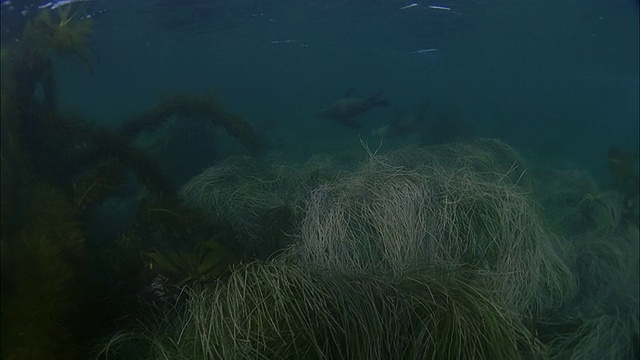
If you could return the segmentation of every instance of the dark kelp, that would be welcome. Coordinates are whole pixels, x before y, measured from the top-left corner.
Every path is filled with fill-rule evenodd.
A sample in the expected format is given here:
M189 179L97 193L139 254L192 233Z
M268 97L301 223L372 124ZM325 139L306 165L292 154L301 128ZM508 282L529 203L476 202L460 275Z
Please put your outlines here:
M82 19L68 7L55 12L43 11L25 25L21 41L3 49L3 65L1 98L2 234L2 359L71 359L82 358L87 342L113 324L116 318L129 314L127 306L107 300L106 294L131 293L146 263L140 254L158 249L157 238L166 249L166 254L158 251L156 257L168 257L184 248L195 249L195 274L188 272L189 276L221 274L230 257L225 245L210 246L234 235L224 224L214 223L185 206L177 197L175 186L159 164L144 150L133 144L132 139L141 132L157 129L168 116L175 114L204 117L216 125L223 127L251 151L257 152L262 144L250 125L238 115L224 111L213 98L182 95L163 101L155 108L127 121L120 132L113 132L58 110L53 55L77 57L92 73L90 41L92 20ZM117 189L130 180L129 171L149 193L137 212L146 214L147 225L134 227L128 237L122 236L105 243L97 240L101 237L89 224L98 207L116 194ZM136 248L139 253L128 258L129 264L105 261L102 255L117 252L124 239L140 239ZM139 216L132 223L144 221ZM136 301L135 295L127 301Z

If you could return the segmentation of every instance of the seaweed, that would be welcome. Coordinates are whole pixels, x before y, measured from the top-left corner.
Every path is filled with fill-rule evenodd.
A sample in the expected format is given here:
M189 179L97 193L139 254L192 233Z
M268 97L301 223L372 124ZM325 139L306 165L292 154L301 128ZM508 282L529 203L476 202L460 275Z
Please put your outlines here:
M100 236L88 226L94 209L112 197L128 179L127 172L132 172L150 195L139 207L140 228L133 236L140 241L138 251L153 248L155 239L159 238L164 251L196 251L191 262L200 262L193 274L210 276L224 270L229 261L236 258L224 241L232 241L235 235L228 225L211 221L185 206L177 197L175 185L162 168L146 151L134 145L133 138L141 132L155 130L172 114L209 118L210 122L223 127L250 149L257 150L261 144L250 125L238 115L225 112L212 98L181 96L129 121L125 131L114 132L85 121L79 116L63 114L58 108L55 69L50 58L52 54L76 57L93 72L87 50L90 46L91 21L80 18L67 7L54 14L44 11L26 24L21 41L10 49L3 48L3 69L1 99L1 120L2 138L0 155L2 175L1 249L2 265L2 359L80 358L82 342L114 322L113 316L128 315L121 313L105 315L102 310L111 309L99 295L112 296L113 291L140 284L131 279L125 284L114 284L100 279L120 279L140 269L130 264L136 257L129 258L127 264L102 263L98 251L119 246L113 237L108 245L95 243ZM103 322L88 325L89 319L102 317ZM136 258L141 268L144 264L139 252ZM112 268L123 265L124 270Z
M181 286L201 281L205 281L209 278L214 277L218 277L226 268L226 249L218 242L213 240L196 243L190 251L166 249L164 250L153 249L144 253L148 259L150 268L156 267L169 272L179 278L179 283Z
M178 119L204 118L215 126L221 126L251 152L255 154L262 149L263 141L255 132L249 123L237 114L226 111L219 105L217 99L212 96L192 96L184 94L176 94L163 98L155 108L125 121L118 131L119 134L127 138L134 138L142 133L156 131L165 125L168 120L180 115Z
M200 209L189 206L179 199L165 199L154 197L143 201L136 216L137 227L136 234L143 239L142 248L147 249L142 251L142 256L148 269L169 276L181 286L187 284L206 281L218 277L224 273L232 262L237 259L241 249L234 243L237 236L236 232L227 224L205 215Z
M63 194L54 188L46 185L34 185L27 190L24 216L29 219L29 225L12 233L10 237L2 236L2 358L11 359L71 359L80 357L75 345L82 336L81 332L86 316L81 315L88 310L83 305L85 300L83 293L85 278L84 244L85 234L76 218L73 206L67 202Z
M37 16L27 22L23 31L22 40L31 51L34 51L41 56L50 51L62 56L76 56L90 71L93 75L94 70L86 49L90 46L90 37L92 33L93 20L89 18L80 19L77 12L71 14L71 6L60 7L58 12L54 13L46 10L40 11Z

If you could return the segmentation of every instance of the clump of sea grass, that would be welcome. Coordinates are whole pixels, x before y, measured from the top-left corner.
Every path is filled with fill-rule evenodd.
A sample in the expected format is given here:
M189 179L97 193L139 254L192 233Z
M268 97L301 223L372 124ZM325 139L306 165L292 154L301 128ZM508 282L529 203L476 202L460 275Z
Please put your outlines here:
M293 253L301 264L339 271L400 276L406 271L422 265L463 265L477 268L488 274L487 285L519 313L526 314L532 306L553 307L571 298L575 287L574 278L561 254L561 241L547 230L532 194L517 182L525 175L513 175L514 168L500 158L513 158L510 152L498 156L483 152L482 143L476 143L480 150L474 152L464 146L459 152L453 145L445 152L435 152L424 160L425 165L414 165L411 169L393 164L399 157L395 154L385 156L372 154L358 171L343 174L337 181L325 184L311 191L306 201L305 214ZM480 163L477 157L470 158L467 166L459 167L460 160L449 160L446 156L458 153L484 154ZM404 151L401 162L408 164L411 154Z
M433 269L414 273L398 279L361 274L328 273L319 269L310 269L275 261L271 263L250 263L236 267L228 279L209 289L199 288L188 290L189 298L187 305L149 331L118 335L104 347L101 354L112 359L134 346L145 354L139 358L206 359L374 359L397 358L408 359L427 358L450 359L516 359L520 357L519 347L536 351L527 337L527 331L512 312L495 301L469 269L449 269L445 272Z

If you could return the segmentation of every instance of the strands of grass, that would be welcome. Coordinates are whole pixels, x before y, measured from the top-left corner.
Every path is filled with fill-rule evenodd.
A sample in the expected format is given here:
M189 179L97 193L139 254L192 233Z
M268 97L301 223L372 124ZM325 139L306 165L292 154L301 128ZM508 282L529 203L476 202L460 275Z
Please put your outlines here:
M140 322L136 329L118 332L99 346L95 359L121 359L125 360L148 359L180 360L194 359L192 349L184 346L189 343L185 336L185 329L190 320L189 315L185 313L183 308L175 307L167 311L152 310L157 314L156 318L150 323ZM182 322L175 322L175 317L186 314Z
M557 306L564 300L571 299L575 285L573 276L565 261L559 254L560 241L551 233L546 230L535 204L528 193L509 181L497 182L480 173L460 171L455 176L442 183L441 187L447 198L442 207L433 212L439 215L447 236L445 249L450 253L463 250L459 257L470 263L496 275L497 282L492 283L492 287L504 295L510 305L522 312L528 305Z
M501 141L494 139L479 138L475 140L427 147L421 147L411 146L395 150L387 154L382 155L384 161L408 169L415 169L421 167L450 168L468 168L479 173L494 174L501 178L506 175L514 183L527 188L532 185L532 178L527 171L528 167L522 156L514 149Z
M553 170L545 173L538 182L537 197L546 210L544 214L550 228L562 235L569 236L586 236L609 237L614 235L619 230L623 217L622 213L623 207L621 194L614 192L602 192L593 178L587 173L582 171L562 170Z
M580 288L582 296L590 298L597 298L604 294L608 294L617 289L611 289L618 284L626 290L629 286L633 286L633 282L629 280L633 270L631 266L632 261L629 257L633 256L632 250L626 243L625 239L621 237L605 239L582 238L577 240L576 247L576 268L577 272L580 277Z
M639 331L638 320L638 305L637 301L628 308L624 309L624 313L619 312L608 314L601 311L590 312L586 318L580 319L581 323L577 331L557 337L549 346L550 350L550 359L554 360L559 359L584 360L595 359L632 359L637 357L637 344Z
M211 216L231 224L242 237L238 241L246 243L260 242L260 218L271 210L288 205L293 211L298 211L297 203L301 201L309 189L331 180L335 175L336 171L327 159L317 158L311 159L307 164L296 167L286 163L270 162L260 162L248 157L233 157L205 170L202 174L193 178L180 189L179 196L189 203L202 209Z
M238 266L227 281L218 283L214 288L194 288L188 291L190 297L185 307L152 336L146 338L150 356L143 358L200 359L421 359L427 358L448 359L517 359L521 356L518 347L526 344L528 337L526 331L513 313L501 305L485 290L471 269L456 268L416 271L400 279L360 274L332 273L324 270L303 268L276 260L270 263L251 263ZM113 341L127 340L124 336Z
M417 166L409 171L388 163L386 158L371 154L359 171L343 175L335 182L322 186L311 192L306 202L305 217L301 225L298 241L293 252L301 263L339 271L352 271L383 275L400 275L407 269L426 264L434 265L467 264L481 269L492 276L488 278L488 285L506 299L508 304L521 314L525 314L532 305L553 306L571 297L575 286L573 277L563 258L558 255L559 240L546 230L531 194L512 181L508 174L478 172L469 167Z
M307 201L306 216L302 223L299 248L301 256L312 262L316 260L337 271L351 271L368 272L385 271L398 272L417 263L409 258L421 242L419 229L424 228L422 221L427 216L421 216L425 196L430 196L429 192L421 192L417 190L421 185L406 179L401 174L393 171L383 174L377 173L376 176L382 176L382 180L353 177L349 178L344 187L336 189L333 185L322 186L312 191ZM389 184L386 189L379 189L382 182ZM388 190L386 197L381 196L380 190Z
M638 338L638 233L622 234L616 197L598 193L594 182L586 174L558 173L536 184L520 155L500 141L479 140L460 144L398 150L384 155L367 149L367 159L354 170L336 166L332 159L318 156L299 168L273 162L261 164L247 158L232 159L206 171L184 187L180 195L217 217L229 221L249 239L260 241L255 222L266 209L294 203L297 224L294 244L271 261L236 265L227 279L207 287L189 289L187 304L142 332L119 335L106 349L117 358L216 359L503 359L533 358L572 359L629 357ZM549 221L561 235L574 238L569 241L549 230Z
M575 300L554 316L555 324L542 324L552 329L557 329L549 341L551 359L631 359L638 356L639 323L638 280L638 235L637 228L631 228L628 232L604 239L596 236L592 233L574 239L576 251L575 262L576 273L580 284L579 293Z
M205 170L202 174L193 178L180 189L179 196L191 204L200 207L207 213L223 221L227 221L241 234L245 236L244 241L254 241L259 230L258 219L267 211L282 206L292 199L294 194L289 193L288 189L294 188L292 181L297 178L295 169L269 164L261 164L250 158L244 157L237 157Z
M483 358L516 359L520 357L519 349L526 349L530 353L538 353L540 344L527 342L530 336L515 314L496 302L495 294L489 293L482 283L485 276L469 268L454 268L452 269L433 269L427 272L419 272L401 279L403 289L414 288L413 296L420 297L418 305L433 304L437 305L437 311L422 307L417 309L418 317L435 320L428 328L433 333L439 335L432 338L437 342L431 343L426 351L430 358L442 359ZM420 291L429 288L428 292Z

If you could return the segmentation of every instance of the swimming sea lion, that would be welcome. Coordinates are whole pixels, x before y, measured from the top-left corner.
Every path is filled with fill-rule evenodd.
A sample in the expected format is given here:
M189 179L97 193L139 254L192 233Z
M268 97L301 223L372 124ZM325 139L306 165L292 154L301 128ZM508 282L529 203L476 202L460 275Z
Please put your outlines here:
M376 107L386 107L390 106L389 102L385 99L379 99L383 92L380 92L368 98L357 98L349 96L353 90L351 90L347 93L347 97L340 99L328 108L317 113L316 116L320 118L335 120L349 127L356 128L361 127L355 120L356 117L369 110Z

